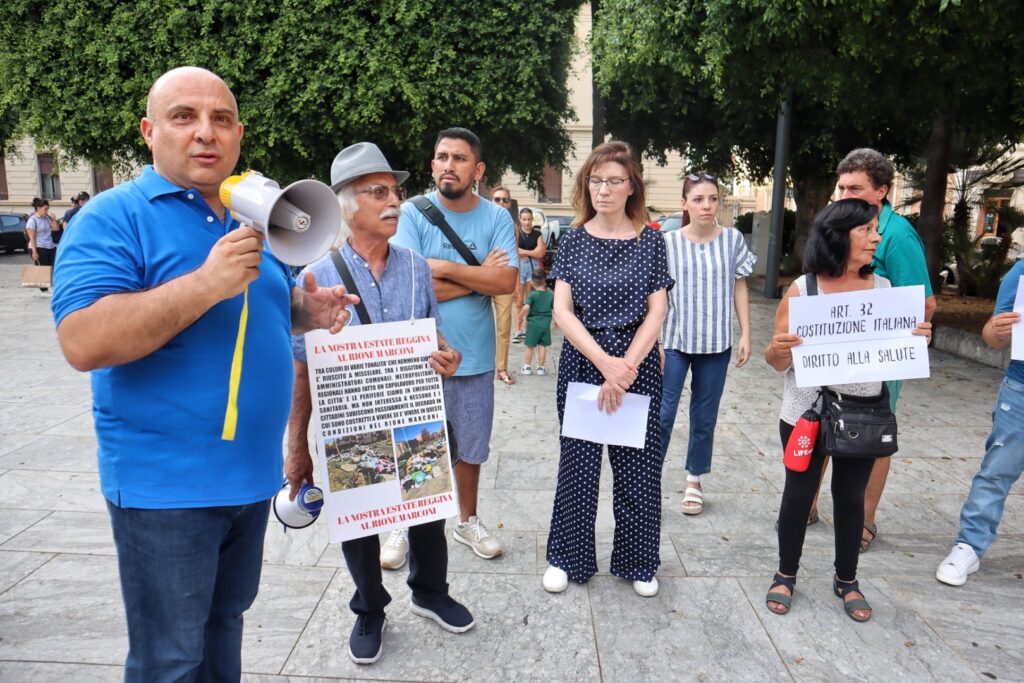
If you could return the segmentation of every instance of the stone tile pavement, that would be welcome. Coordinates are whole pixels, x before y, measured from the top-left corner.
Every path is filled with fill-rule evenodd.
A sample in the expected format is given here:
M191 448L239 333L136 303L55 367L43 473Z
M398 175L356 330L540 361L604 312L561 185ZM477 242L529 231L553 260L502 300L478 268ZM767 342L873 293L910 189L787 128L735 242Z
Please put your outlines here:
M483 470L480 512L507 549L499 560L481 561L461 544L449 543L451 592L473 609L478 627L458 637L410 614L404 571L386 573L386 586L393 596L384 658L371 668L349 662L344 645L354 619L346 606L352 588L337 547L328 545L324 525L285 534L275 524L268 530L262 590L246 621L243 663L249 683L333 681L699 681L1024 680L1024 496L1020 487L1009 497L1002 533L977 574L962 588L943 587L932 576L955 536L958 512L980 459L1001 371L939 352L932 352L932 379L907 384L900 404L901 444L879 515L879 539L861 561L861 582L875 609L873 621L862 625L849 621L829 589L832 555L831 505L823 493L821 523L809 530L794 610L783 618L767 612L763 599L777 558L773 528L784 478L776 424L782 380L759 358L772 326L774 303L755 298L752 309L756 358L745 369L730 371L717 435L714 472L704 478L708 504L699 518L680 515L687 418L681 414L665 470L661 592L652 600L636 597L629 583L607 574L613 527L607 466L598 517L600 574L587 585L572 585L565 594L549 596L539 586L558 457L553 377L521 377L514 387L496 383L497 401L492 460ZM20 258L0 256L0 450L0 681L120 681L126 642L113 545L96 474L88 378L72 370L60 356L44 294L18 288ZM513 344L510 368L521 366L521 347Z

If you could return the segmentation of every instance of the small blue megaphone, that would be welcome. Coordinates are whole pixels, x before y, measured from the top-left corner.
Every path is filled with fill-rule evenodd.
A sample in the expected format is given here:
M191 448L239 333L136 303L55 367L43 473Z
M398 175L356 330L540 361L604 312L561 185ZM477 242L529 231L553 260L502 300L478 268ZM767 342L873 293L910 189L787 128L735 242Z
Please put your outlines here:
M272 507L275 517L287 528L299 529L308 527L313 524L319 515L324 504L323 491L318 487L309 483L304 483L293 501L289 499L291 488L288 482L285 482L282 488L272 500Z

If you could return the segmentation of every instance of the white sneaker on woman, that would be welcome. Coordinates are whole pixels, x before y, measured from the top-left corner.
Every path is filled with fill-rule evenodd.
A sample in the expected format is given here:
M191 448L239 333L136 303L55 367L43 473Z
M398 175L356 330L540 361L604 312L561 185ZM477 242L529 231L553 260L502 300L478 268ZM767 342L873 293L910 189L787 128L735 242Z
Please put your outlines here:
M633 588L636 593L642 597L653 597L658 593L659 587L658 581L656 577L652 577L651 581L633 581Z
M542 583L544 590L551 593L560 593L565 591L568 586L568 577L566 572L559 568L552 565L548 568L543 576Z

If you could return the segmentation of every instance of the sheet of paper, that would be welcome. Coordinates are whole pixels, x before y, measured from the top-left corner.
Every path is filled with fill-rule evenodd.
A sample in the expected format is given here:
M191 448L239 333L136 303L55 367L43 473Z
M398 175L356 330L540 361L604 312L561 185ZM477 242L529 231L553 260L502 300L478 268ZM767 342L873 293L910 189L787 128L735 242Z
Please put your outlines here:
M625 393L622 407L610 415L597 407L597 399L600 387L584 383L570 382L568 386L562 429L562 436L591 441L597 443L638 448L644 448L650 397L632 393Z
M924 320L924 287L916 286L866 290L815 296L802 296L789 299L789 332L800 336L804 343L793 348L793 364L797 386L806 387L862 382L922 378L931 376L926 338L911 334L918 323Z
M1018 286L1013 308L1014 311L1022 315L1022 320L1016 323L1012 326L1011 339L1011 358L1014 360L1024 360L1024 276L1018 280Z

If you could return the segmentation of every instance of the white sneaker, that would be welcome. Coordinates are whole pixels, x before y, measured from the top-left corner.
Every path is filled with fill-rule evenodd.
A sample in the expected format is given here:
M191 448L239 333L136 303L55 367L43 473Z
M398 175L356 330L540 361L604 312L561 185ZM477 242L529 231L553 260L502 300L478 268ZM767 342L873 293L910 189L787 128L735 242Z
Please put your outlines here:
M470 547L476 555L484 559L492 559L501 555L502 551L500 544L477 516L471 516L467 522L457 523L453 532L453 539Z
M523 375L527 375L527 376L532 374L532 370L530 366L528 365L523 365L521 369L521 374Z
M646 582L637 580L638 581L633 581L633 588L636 593L642 597L653 597L658 593L659 587L658 581L656 577L652 577L652 580Z
M545 591L552 593L560 593L565 591L568 586L568 577L566 572L559 568L553 565L548 567L542 579L542 585Z
M968 575L977 571L980 567L980 561L973 547L964 543L957 543L949 554L940 564L936 572L936 578L941 582L955 586L961 586L967 581Z
M541 376L546 375L546 371L544 367L542 366L538 366L536 370L536 375Z
M380 564L383 569L396 570L404 566L407 560L408 547L408 528L396 529L391 532L387 540L380 550Z

